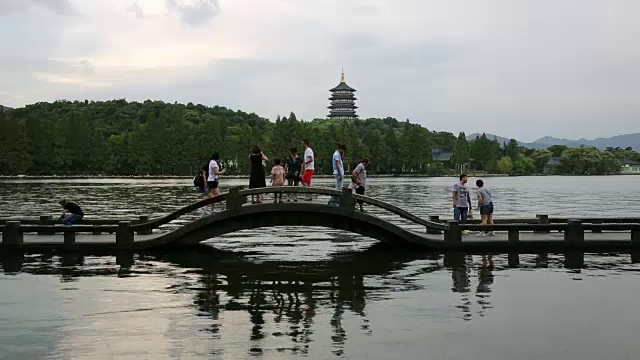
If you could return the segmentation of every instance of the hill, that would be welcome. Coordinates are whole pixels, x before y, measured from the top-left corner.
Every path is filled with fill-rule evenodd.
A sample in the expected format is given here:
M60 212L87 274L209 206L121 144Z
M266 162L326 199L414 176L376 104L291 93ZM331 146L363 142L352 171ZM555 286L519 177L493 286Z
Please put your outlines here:
M569 147L592 146L602 150L606 149L608 147L617 148L615 147L624 148L631 147L635 150L640 149L640 133L635 133L631 134L625 134L606 138L586 139L583 138L575 140L563 138L558 138L547 136L541 138L531 143L529 143L518 141L519 145L528 148L538 149L539 148L547 148L553 145L564 145ZM495 139L501 144L509 141L509 138L507 138L492 134L485 134L491 140ZM476 133L467 136L468 141L474 139L482 134Z
M419 125L390 118L346 121L327 119L300 122L292 112L288 117L278 117L274 123L260 116L216 106L212 107L192 104L166 103L158 101L130 102L119 100L94 102L95 101L57 101L53 103L42 102L0 113L0 175L83 175L92 174L117 175L189 175L201 167L212 154L219 151L221 163L227 174L248 174L250 170L248 155L253 146L262 144L269 159L268 167L277 159L286 160L293 145L301 152L303 139L309 139L316 157L315 168L316 173L332 173L331 157L336 148L336 143L345 144L348 150L344 162L349 165L368 157L372 172L383 173L441 174L444 170L442 163L431 166L432 148L453 149L456 139L452 133L433 132Z
M640 149L640 133L635 133L633 134L627 134L604 138L598 138L591 140L582 138L577 140L566 139L562 138L557 138L546 136L535 141L534 144L547 145L547 144L554 145L565 145L569 147L578 147L581 145L592 146L602 150L606 149L608 147L617 148L615 147L624 148L631 147L636 150Z

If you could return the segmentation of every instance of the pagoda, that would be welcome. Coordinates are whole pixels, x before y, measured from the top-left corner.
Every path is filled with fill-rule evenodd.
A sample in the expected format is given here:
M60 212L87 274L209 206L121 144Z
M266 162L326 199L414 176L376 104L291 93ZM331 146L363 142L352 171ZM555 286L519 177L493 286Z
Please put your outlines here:
M342 70L341 79L340 83L332 89L330 89L331 95L329 99L332 103L327 107L330 109L329 118L338 119L354 119L358 118L356 111L357 107L355 104L356 99L354 95L356 90L350 87L345 83L344 76L344 70Z

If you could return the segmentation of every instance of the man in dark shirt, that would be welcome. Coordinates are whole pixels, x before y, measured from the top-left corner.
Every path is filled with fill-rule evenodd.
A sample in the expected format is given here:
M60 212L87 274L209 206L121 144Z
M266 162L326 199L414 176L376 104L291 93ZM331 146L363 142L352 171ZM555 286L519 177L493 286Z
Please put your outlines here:
M70 225L79 221L82 220L84 214L80 207L76 204L72 202L69 202L65 200L61 200L60 203L63 208L63 213L61 217L61 220L64 225Z

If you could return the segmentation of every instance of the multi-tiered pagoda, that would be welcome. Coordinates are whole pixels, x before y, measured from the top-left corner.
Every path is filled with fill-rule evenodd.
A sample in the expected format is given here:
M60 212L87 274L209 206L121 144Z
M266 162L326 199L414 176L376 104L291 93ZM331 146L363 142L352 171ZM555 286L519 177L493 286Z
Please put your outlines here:
M345 83L344 76L344 71L342 71L341 78L339 85L330 90L332 96L328 99L332 102L329 107L330 111L328 117L338 119L354 119L358 117L356 113L357 106L355 104L356 99L354 95L356 90L350 87Z

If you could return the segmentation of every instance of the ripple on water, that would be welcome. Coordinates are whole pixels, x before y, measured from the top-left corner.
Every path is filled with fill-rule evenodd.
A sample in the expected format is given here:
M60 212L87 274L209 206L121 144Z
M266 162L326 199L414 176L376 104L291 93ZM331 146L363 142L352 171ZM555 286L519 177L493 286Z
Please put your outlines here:
M640 317L637 313L637 284L640 267L632 263L629 254L587 254L571 261L562 254L520 254L515 267L513 254L482 255L446 254L398 251L361 236L325 228L282 227L247 230L210 240L196 250L97 257L71 254L0 255L0 358L14 359L49 358L246 358L252 356L287 358L357 358L502 359L525 358L550 359L632 359L640 350L636 337ZM58 212L57 198L77 199L89 214L113 217L165 214L199 199L189 185L191 179L179 180L111 180L0 182L0 216L37 216L44 212ZM640 177L564 178L486 178L496 200L497 217L530 217L536 213L611 216L623 208L634 214L640 209L626 197L639 186ZM454 179L371 179L367 194L392 202L422 217L434 214L450 217L450 186ZM195 212L167 226L168 230L199 217ZM368 207L372 214L405 224L393 215ZM240 181L224 180L224 187L240 185Z

